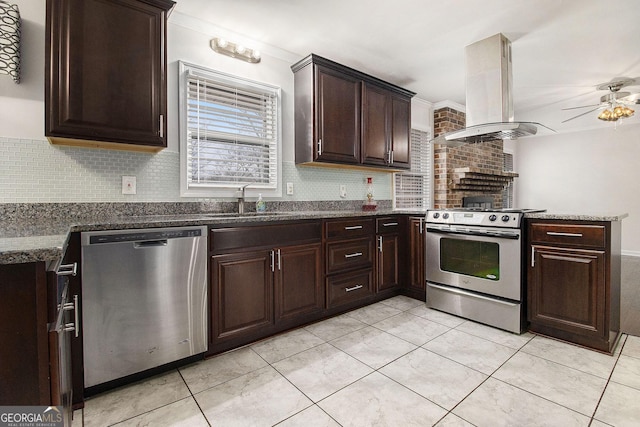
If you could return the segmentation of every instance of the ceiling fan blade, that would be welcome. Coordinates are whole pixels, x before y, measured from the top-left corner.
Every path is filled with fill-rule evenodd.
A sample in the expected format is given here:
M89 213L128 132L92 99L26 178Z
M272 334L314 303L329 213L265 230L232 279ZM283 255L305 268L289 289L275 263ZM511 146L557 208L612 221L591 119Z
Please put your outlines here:
M564 123L575 119L593 112L599 110L597 109L601 109L599 105L598 108L596 108L578 115L571 118L565 120L560 123Z
M619 99L618 101L620 101L624 103L633 104L640 104L640 93L635 93Z
M595 104L593 105L587 105L574 107L564 108L561 110L571 110L583 108L592 107L598 107L602 105L600 104Z

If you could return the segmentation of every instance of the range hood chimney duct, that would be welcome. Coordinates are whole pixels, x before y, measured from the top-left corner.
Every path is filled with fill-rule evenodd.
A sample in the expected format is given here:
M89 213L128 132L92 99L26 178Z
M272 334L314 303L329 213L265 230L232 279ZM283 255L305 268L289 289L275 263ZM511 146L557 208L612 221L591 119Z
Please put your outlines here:
M514 122L512 91L512 69L511 42L500 33L467 46L465 50L466 92L466 128L461 130L446 133L436 138L431 142L448 146L458 146L468 143L474 143L493 140L515 139L536 134L539 126L546 127L538 123L530 122Z

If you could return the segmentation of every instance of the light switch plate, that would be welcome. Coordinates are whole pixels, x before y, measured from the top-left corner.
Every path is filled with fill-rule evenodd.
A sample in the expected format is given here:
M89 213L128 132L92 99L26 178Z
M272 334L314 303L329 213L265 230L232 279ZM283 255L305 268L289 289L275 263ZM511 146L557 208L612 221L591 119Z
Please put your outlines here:
M346 198L347 194L346 187L347 186L343 184L341 185L340 186L340 197L342 198Z
M286 194L289 195L293 195L293 183L291 182L287 182L286 185Z
M122 176L122 194L135 195L136 193L136 177L134 176Z

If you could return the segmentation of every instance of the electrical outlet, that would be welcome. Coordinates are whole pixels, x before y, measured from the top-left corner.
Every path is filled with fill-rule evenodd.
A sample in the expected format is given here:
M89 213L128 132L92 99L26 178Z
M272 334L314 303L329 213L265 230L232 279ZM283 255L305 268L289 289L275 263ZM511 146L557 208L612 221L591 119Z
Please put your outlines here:
M122 176L122 194L135 195L136 193L136 177L134 176Z
M287 182L286 185L286 194L289 195L293 195L293 183L291 182Z
M343 184L341 185L340 186L340 197L342 198L346 198L347 194L346 187L347 186Z

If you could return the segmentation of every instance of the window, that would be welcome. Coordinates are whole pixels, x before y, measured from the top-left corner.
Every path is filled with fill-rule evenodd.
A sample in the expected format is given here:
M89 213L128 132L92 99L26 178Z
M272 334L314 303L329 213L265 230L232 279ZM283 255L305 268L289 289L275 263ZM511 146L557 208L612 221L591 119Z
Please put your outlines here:
M503 208L513 208L514 181L512 179L502 192L502 204ZM511 172L513 171L513 154L511 153L504 152L503 163L503 170Z
M432 200L431 180L433 146L429 143L430 137L430 132L412 129L411 134L410 148L411 152L411 162L409 171L395 174L395 184L394 205L395 209L414 209L425 210L431 206Z
M234 197L240 187L249 184L248 190L268 196L280 196L279 177L280 173L280 88L180 62L180 140L181 162L181 196Z

